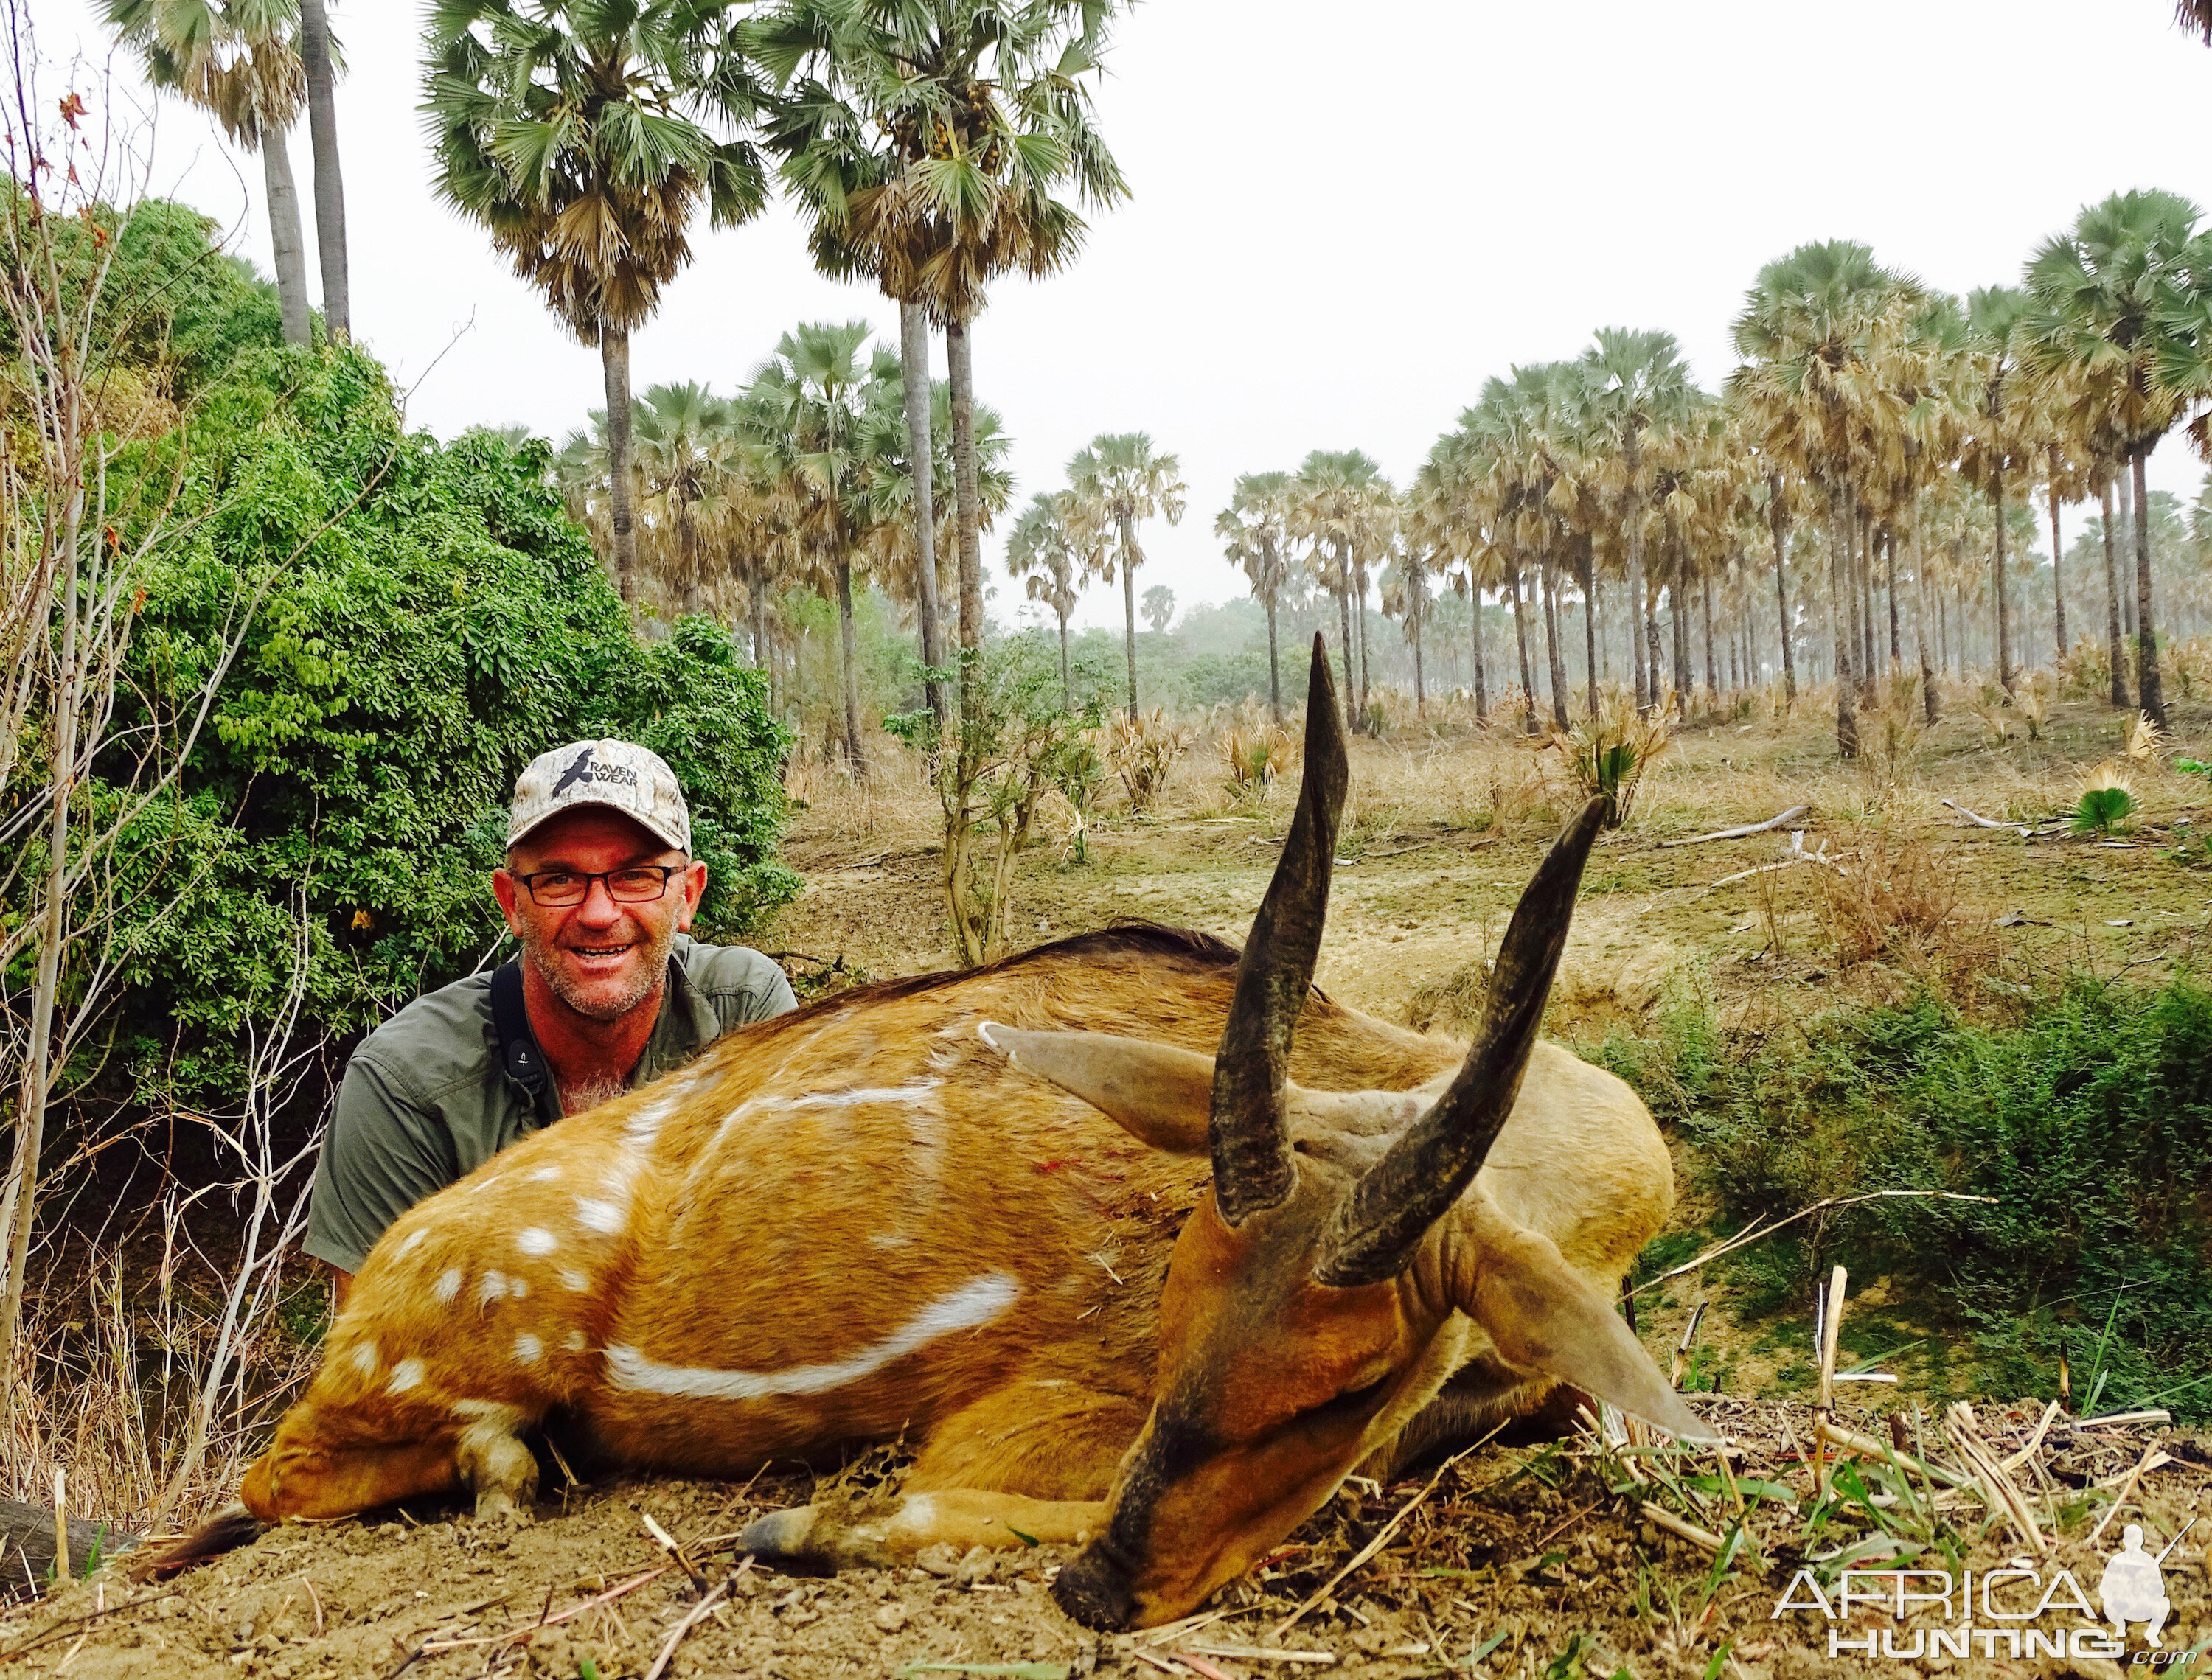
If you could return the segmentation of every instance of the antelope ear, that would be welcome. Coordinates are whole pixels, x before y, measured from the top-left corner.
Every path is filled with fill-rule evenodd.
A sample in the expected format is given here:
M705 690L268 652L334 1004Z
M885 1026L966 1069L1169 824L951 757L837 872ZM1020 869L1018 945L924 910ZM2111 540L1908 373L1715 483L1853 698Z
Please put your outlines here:
M1605 1296L1567 1264L1548 1237L1515 1225L1492 1210L1467 1240L1469 1247L1447 1270L1455 1283L1455 1304L1489 1335L1501 1358L1513 1366L1558 1377L1686 1441L1717 1444L1723 1437L1685 1405Z
M1167 1153L1186 1155L1206 1155L1209 1147L1208 1122L1214 1077L1214 1059L1191 1051L1098 1033L1025 1031L988 1021L978 1024L978 1035L1020 1069L1046 1080L1091 1104L1141 1142Z

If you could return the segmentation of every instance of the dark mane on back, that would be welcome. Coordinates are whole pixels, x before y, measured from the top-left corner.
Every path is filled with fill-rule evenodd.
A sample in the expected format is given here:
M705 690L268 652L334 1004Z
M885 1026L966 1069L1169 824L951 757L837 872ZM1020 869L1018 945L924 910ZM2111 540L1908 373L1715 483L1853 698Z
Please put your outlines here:
M749 1034L768 1034L799 1027L841 1011L937 991L974 978L996 974L1060 957L1083 959L1130 955L1164 958L1197 966L1233 968L1241 957L1241 949L1217 936L1200 931L1131 920L1055 940L970 969L945 969L867 983L823 997L744 1030Z

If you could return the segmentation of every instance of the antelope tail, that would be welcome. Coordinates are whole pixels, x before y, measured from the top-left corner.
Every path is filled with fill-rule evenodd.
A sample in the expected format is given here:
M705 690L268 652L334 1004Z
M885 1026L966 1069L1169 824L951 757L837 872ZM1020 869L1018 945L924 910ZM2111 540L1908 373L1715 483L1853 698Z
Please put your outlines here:
M160 1548L151 1548L132 1558L126 1571L131 1579L141 1583L168 1578L198 1564L211 1561L256 1538L267 1526L240 1502L224 1507L191 1532Z

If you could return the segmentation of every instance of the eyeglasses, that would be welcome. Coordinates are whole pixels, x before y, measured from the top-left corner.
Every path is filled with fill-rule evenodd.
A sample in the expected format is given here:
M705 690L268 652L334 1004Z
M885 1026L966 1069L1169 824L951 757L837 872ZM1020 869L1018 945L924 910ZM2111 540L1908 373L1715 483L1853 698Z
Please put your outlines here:
M526 875L515 874L510 877L527 890L534 902L544 907L570 907L586 901L593 882L604 882L612 901L627 903L652 901L664 896L670 879L684 874L689 864L632 866L609 871L586 873L564 870L543 870Z

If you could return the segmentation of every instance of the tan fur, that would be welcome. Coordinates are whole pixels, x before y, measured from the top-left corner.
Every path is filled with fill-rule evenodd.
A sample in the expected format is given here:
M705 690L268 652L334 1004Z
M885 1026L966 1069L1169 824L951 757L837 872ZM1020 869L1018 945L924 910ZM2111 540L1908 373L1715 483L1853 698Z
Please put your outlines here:
M264 1519L333 1514L469 1479L487 1513L531 1491L514 1434L562 1406L622 1465L717 1477L902 1435L921 1447L909 1489L1004 1493L1066 1506L1054 1530L1086 1532L1160 1390L1166 1264L1209 1176L1206 1158L1153 1149L1086 1103L1014 1065L978 1034L981 1023L1109 1034L1210 1055L1222 1033L1234 955L1218 943L1141 928L1088 936L966 974L862 989L731 1035L678 1074L529 1137L400 1219L365 1261L310 1389L246 1478L245 1501ZM1668 1157L1647 1110L1618 1079L1543 1044L1476 1188L1512 1226L1540 1233L1593 1287L1609 1290L1670 1207ZM1413 1099L1329 1100L1325 1092L1407 1092L1455 1068L1462 1048L1371 1019L1315 994L1300 1020L1291 1071L1305 1101L1302 1148L1332 1184L1386 1141ZM1328 1485L1387 1440L1485 1340L1431 1277L1334 1296L1404 1297L1403 1368L1386 1415L1330 1447ZM844 1560L875 1556L888 1541L854 1531L830 1550ZM1315 1307L1313 1364L1326 1365L1333 1304ZM893 1527L908 1556L933 1531L912 1514ZM946 1532L988 1527L990 1507L967 1501ZM1193 1127L1171 1115L1147 1136L1205 1137L1202 1113ZM660 1392L639 1382L720 1384L712 1394ZM1206 1288L1178 1259L1178 1295ZM1266 1359L1241 1380L1267 1382Z

